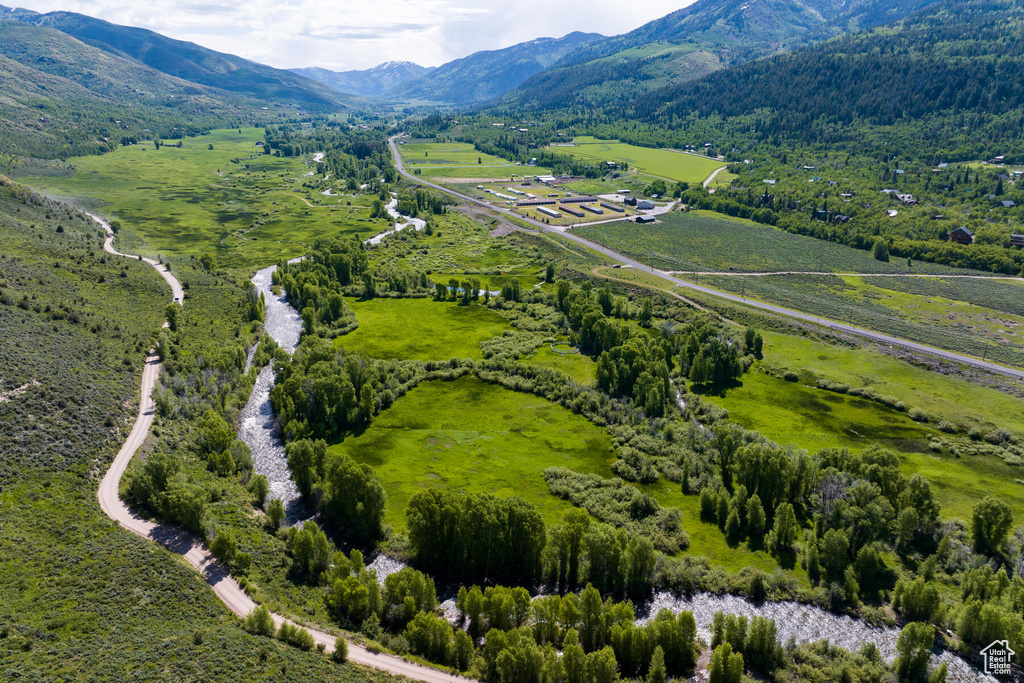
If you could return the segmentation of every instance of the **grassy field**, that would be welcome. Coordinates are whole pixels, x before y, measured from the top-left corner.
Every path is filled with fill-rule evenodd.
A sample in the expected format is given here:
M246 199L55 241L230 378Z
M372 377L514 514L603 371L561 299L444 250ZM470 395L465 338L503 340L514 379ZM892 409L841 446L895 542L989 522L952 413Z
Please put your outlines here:
M893 289L884 289L856 277L783 275L766 277L752 277L716 275L700 277L700 281L709 286L736 293L743 292L748 297L831 318L941 348L1024 368L1024 334L1020 333L1024 320L1024 316L992 310L968 301L906 293ZM988 285L994 285L1003 293L1009 288L1024 291L1011 283L979 281L969 289L961 290L961 295L972 296ZM982 300L994 301L996 297L989 293ZM893 279L875 277L872 282ZM1004 309L1013 304L1001 304Z
M931 481L944 516L969 519L972 506L987 493L999 496L1011 506L1016 519L1024 518L1024 486L1016 482L1022 475L1021 468L1012 466L993 456L958 457L945 452L935 453L929 449L930 440L941 435L934 427L912 421L905 414L866 400L812 388L813 374L804 372L799 383L789 382L765 373L757 366L743 378L741 385L704 398L729 410L730 419L783 445L792 445L813 452L822 448L833 447L860 450L875 443L899 453L905 473L920 473ZM858 367L867 372L878 372L888 368L897 372L885 384L865 383L882 391L895 390L895 395L908 394L920 398L916 385L929 388L930 401L917 400L910 405L948 411L957 399L942 392L946 388L959 390L964 401L992 399L994 404L972 404L984 411L989 425L1014 422L1018 425L1024 402L985 388L915 370L896 361L882 359L874 369L856 364L874 356L861 352L838 350L818 359L820 365L839 370L820 374L830 378L843 373L855 373ZM771 335L766 343L766 353L774 360L782 354L778 348L779 337ZM932 381L947 386L932 386Z
M454 302L437 302L431 299L380 299L364 300L347 300L359 323L359 329L334 341L337 346L376 358L419 360L447 360L452 357L481 359L480 342L493 338L509 328L504 319L480 305L461 306Z
M181 148L165 144L158 150L152 145L127 146L105 155L71 159L75 172L69 176L38 176L24 181L49 195L64 198L121 222L125 232L139 237L145 254L175 256L212 254L221 265L245 267L300 256L316 238L335 235L368 236L384 230L385 221L368 221L370 197L326 197L312 187L303 159L264 155L255 142L264 138L262 129L215 131L207 136L185 139Z
M548 152L571 155L583 160L594 161L608 161L627 162L629 166L646 174L671 180L697 184L702 182L716 169L726 165L718 160L668 150L640 147L615 141L604 141L589 137L578 137L573 147L549 147Z
M611 224L577 229L577 234L649 263L653 251L656 267L668 270L691 271L726 271L730 269L749 272L799 271L869 273L908 273L905 261L880 262L874 259L869 252L803 236L794 235L746 220L732 218L704 210L685 213L674 213L661 217L659 224L644 226L629 224ZM946 274L957 272L950 268L933 264L918 263L908 272Z
M546 174L549 170L538 167L518 166L502 158L478 152L472 144L449 142L442 143L426 142L411 142L399 147L406 168L411 172L419 171L421 176L436 178L508 178L513 174Z
M414 389L378 417L367 431L332 447L374 467L383 480L389 496L387 519L398 529L404 528L404 511L413 493L434 486L445 486L467 491L491 493L503 497L518 495L538 505L547 522L556 523L571 505L549 493L542 472L549 466L566 466L578 471L610 476L611 440L606 431L563 408L541 398L514 392L476 379L464 378L451 382L429 382Z

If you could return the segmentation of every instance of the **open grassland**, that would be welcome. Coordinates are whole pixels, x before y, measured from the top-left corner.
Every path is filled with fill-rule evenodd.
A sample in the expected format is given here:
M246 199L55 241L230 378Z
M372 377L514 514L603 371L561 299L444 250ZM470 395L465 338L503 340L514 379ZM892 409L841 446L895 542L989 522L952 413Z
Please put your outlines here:
M509 328L504 319L481 305L460 305L454 302L438 302L431 299L382 299L348 300L348 304L355 313L359 326L355 331L336 340L336 346L371 357L389 359L426 360L447 360L451 357L481 359L480 342L493 338Z
M0 186L0 336L0 508L0 681L80 681L117 680L233 681L319 680L344 682L397 680L354 665L338 666L318 653L305 653L274 640L252 636L224 608L202 578L167 551L118 527L101 512L96 499L97 481L125 437L137 410L142 363L153 332L159 325L171 293L157 273L146 264L103 254L95 224L40 199Z
M630 167L650 175L670 180L697 184L702 182L715 170L726 164L718 160L669 150L640 147L615 141L605 141L590 137L578 137L573 147L550 147L547 151L554 153L572 155L582 160L600 162L612 161L628 163Z
M666 270L691 271L727 271L731 269L748 272L802 271L879 274L908 272L946 274L958 272L948 267L917 262L912 269L908 269L905 261L880 262L874 259L869 252L808 237L795 235L743 219L737 219L706 211L694 211L686 213L672 213L659 218L660 223L647 226L617 223L576 229L577 234L648 263L653 255L655 267Z
M790 370L799 373L801 383L814 386L819 379L826 379L856 387L870 387L882 395L891 396L911 407L921 408L935 421L947 420L966 427L975 426L987 430L1000 427L1016 430L1024 423L1024 401L988 387L923 369L902 361L861 348L826 344L802 337L764 331L765 357L762 366L771 368L776 375Z
M760 364L744 377L741 385L704 398L729 410L730 419L783 445L791 445L811 451L831 447L858 450L877 444L899 453L906 473L920 473L931 481L944 516L969 519L972 506L987 494L1005 499L1018 519L1024 514L1024 485L1015 482L1024 472L992 455L958 456L944 449L934 453L929 447L930 441L943 435L933 426L914 422L905 414L864 399L829 392L809 386L805 376L798 382L789 382L762 371ZM1019 413L1021 402L1004 396L999 402ZM996 393L979 387L972 387L972 392ZM943 379L930 375L928 379Z
M181 149L169 143L157 149L151 144L122 147L106 155L71 159L75 172L67 176L36 176L25 181L49 195L64 198L121 222L125 231L141 238L144 254L176 256L211 254L223 265L241 267L270 263L303 254L316 238L339 235L368 236L384 230L385 221L368 221L370 197L324 197L306 174L310 171L302 159L266 155L254 144L263 138L262 129L226 130L183 140Z
M410 142L399 147L400 152L407 169L411 172L419 171L421 176L435 178L509 178L513 174L546 174L548 170L540 167L518 166L504 159L477 151L472 144L449 142Z
M700 281L709 286L736 293L743 293L748 297L867 328L937 347L1018 367L1024 367L1024 316L994 310L966 301L914 294L879 287L854 277L786 275L755 277L716 275L700 277ZM1024 289L1011 283L981 280L961 292L969 297L988 286L995 285L1005 292L1008 288ZM898 278L872 278L875 282ZM992 301L995 297L988 294L983 300ZM1011 305L1001 304L1004 309Z
M520 496L537 505L548 523L558 522L571 505L549 493L542 471L549 466L564 466L582 472L610 476L611 440L606 431L583 418L541 398L514 392L469 377L450 382L429 382L414 389L377 417L368 430L333 447L378 470L389 495L387 518L397 529L405 528L404 515L409 498L418 491L438 485L471 492L490 493L503 497Z

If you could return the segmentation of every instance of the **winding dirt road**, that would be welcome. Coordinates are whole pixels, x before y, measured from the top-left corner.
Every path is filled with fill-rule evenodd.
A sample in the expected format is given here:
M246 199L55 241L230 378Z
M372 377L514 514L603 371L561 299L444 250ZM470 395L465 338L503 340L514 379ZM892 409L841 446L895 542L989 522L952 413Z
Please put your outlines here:
M199 571L224 605L240 619L246 616L258 606L231 576L227 568L215 559L199 538L177 526L153 522L135 515L119 497L119 483L130 461L147 437L155 415L155 404L151 396L161 370L158 356L151 352L146 361L142 377L139 413L129 435L100 483L97 495L102 510L122 527L143 538L157 542L184 558L192 567ZM349 661L428 683L464 683L470 679L454 676L438 670L412 663L390 655L373 653L360 645L349 643ZM141 259L154 267L170 286L176 303L183 304L183 291L180 283L163 265L153 259ZM113 246L114 234L108 222L97 216L88 213L107 233L104 250L112 254L135 260L139 257L116 251ZM323 644L328 652L333 651L336 636L298 623L309 631L317 644ZM273 613L274 622L279 625L290 620Z
M407 172L395 141L399 136L394 136L388 140L396 166L401 175L412 182L432 188L459 199L529 224L545 232L557 234L584 247L621 263L649 273L673 285L757 309L816 324L826 328L842 331L879 342L930 355L954 362L1024 380L1024 371L933 347L821 317L754 300L680 279L665 271L658 270L597 243L574 234L570 231L553 227L457 191L422 179Z

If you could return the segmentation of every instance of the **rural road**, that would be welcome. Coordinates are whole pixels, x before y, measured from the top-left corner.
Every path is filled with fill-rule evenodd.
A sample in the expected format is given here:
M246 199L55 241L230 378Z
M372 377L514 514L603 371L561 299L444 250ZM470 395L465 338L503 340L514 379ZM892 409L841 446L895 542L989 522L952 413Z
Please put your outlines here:
M762 271L758 272L742 271L697 271L699 275L763 277L776 276L824 276L829 275L839 277L886 277L911 278L962 279L1001 280L1018 280L1022 278L1015 276L943 274L897 273L865 273L814 271ZM671 270L666 272L671 275L690 275L694 271Z
M157 542L184 558L191 566L200 572L224 605L239 618L245 617L258 606L231 576L227 568L214 558L199 538L175 525L158 523L136 516L119 497L119 483L130 461L147 437L155 415L155 404L151 396L162 368L155 353L150 353L146 360L142 378L139 412L131 431L100 483L97 496L102 510L122 527L143 538ZM387 654L372 653L360 645L349 643L349 661L428 683L464 683L470 679L454 676L439 670L415 664ZM183 292L180 283L162 264L151 259L143 259L157 270L170 286L176 303L183 304ZM109 224L98 216L87 214L108 232L104 250L112 254L134 259L138 257L118 252L113 247L114 234ZM328 653L334 649L335 635L298 624L310 632L316 643L324 645ZM274 613L273 620L278 625L288 620Z
M728 166L724 166L715 170L703 183L703 187L707 188L721 172L726 170Z
M621 263L651 274L674 285L761 310L816 324L831 329L845 332L883 343L931 355L946 360L1017 378L1024 379L1024 371L1011 368L884 334L763 302L749 300L743 297L682 280L664 271L657 270L608 248L567 231L557 230L543 223L519 215L507 209L490 205L484 201L416 177L406 171L395 140L401 136L394 136L388 140L396 166L401 174L410 181L427 186L462 200L525 222L545 232L553 233Z

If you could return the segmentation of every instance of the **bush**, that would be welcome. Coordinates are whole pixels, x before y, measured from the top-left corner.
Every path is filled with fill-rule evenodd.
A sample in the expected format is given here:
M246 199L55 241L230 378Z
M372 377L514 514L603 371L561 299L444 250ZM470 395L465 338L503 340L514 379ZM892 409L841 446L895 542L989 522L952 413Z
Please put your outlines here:
M925 423L929 421L929 417L926 412L919 408L911 408L908 413L908 415L912 420Z
M245 618L244 625L247 630L254 634L269 637L273 637L275 630L273 619L268 609L264 606L259 606Z
M303 628L292 624L288 622L283 622L277 634L278 639L293 646L307 651L312 649L314 645L314 639L310 632Z
M954 434L958 432L958 426L954 423L947 420L941 420L937 426L940 431L947 433Z
M334 649L331 654L332 660L338 663L344 663L348 661L348 647L347 642L344 637L340 636L336 638Z
M799 374L793 371L788 371L784 373L783 378L786 381L791 382L795 382L799 381Z

